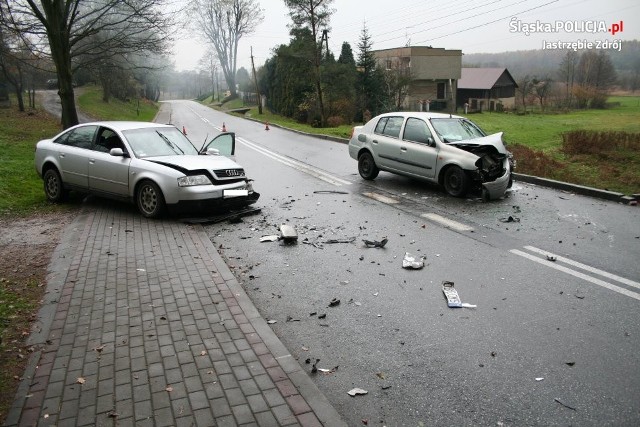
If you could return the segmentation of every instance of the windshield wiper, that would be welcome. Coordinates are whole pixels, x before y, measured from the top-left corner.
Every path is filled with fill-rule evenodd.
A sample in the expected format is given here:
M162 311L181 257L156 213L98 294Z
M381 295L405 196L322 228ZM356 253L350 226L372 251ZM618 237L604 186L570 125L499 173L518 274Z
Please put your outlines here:
M164 135L158 131L156 129L156 132L169 147L175 152L178 152L176 151L177 149L180 153L180 154L184 155L185 153L182 149L173 143Z

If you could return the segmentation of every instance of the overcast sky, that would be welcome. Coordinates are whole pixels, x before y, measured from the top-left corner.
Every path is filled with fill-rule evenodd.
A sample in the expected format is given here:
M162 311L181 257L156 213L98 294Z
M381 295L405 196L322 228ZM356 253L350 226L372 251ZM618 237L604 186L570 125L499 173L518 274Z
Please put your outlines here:
M355 55L363 26L367 27L375 50L409 45L462 50L463 53L489 53L542 48L545 42L611 41L640 39L640 0L373 0L334 0L329 32L329 47L337 58L344 41L350 43ZM265 18L252 35L241 39L238 54L238 67L250 68L250 53L252 47L256 67L260 67L271 55L272 48L290 41L288 26L291 22L283 0L259 0ZM192 34L177 42L173 57L178 70L196 69L198 62L207 47ZM543 24L536 29L546 31L545 24L561 25L573 31L561 30L555 33L541 32L525 34L524 29L537 23ZM588 30L601 28L600 21L609 29L622 22L622 30L614 35L608 32L592 33Z

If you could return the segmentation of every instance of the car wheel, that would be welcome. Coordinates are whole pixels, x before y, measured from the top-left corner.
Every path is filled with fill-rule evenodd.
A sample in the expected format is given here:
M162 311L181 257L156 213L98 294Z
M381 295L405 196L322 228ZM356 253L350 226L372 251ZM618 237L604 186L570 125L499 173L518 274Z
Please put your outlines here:
M43 176L45 194L48 200L55 203L61 202L65 200L67 192L64 187L63 182L57 170L53 168L49 168L51 169L46 170Z
M375 163L372 155L368 152L363 152L358 159L358 170L361 177L367 180L372 180L376 178L379 174L379 170Z
M466 174L460 167L456 166L451 166L445 171L444 178L444 187L447 193L455 197L463 197L466 193L468 189L469 180Z
M138 209L143 216L149 218L158 218L164 213L165 207L165 201L162 192L156 183L146 180L140 184L136 193L136 202Z

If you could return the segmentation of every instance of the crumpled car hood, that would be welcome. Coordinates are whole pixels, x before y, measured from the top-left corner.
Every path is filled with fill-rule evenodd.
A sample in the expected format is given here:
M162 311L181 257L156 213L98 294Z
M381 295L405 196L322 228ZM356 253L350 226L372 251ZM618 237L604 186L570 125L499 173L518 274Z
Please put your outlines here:
M201 155L176 155L174 156L166 156L148 157L142 160L149 161L167 166L176 169L185 171L204 170L233 169L242 169L242 167L232 160L223 156Z
M503 132L499 132L497 133L480 138L458 141L451 142L447 145L455 146L458 148L471 152L475 154L474 150L483 147L494 147L499 153L504 154L509 154L503 142L502 138Z

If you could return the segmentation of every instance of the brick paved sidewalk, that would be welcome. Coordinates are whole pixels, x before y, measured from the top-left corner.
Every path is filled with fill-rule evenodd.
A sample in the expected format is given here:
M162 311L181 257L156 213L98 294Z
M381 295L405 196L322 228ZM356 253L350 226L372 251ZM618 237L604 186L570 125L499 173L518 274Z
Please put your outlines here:
M93 425L143 426L322 425L345 425L334 409L284 347L259 314L200 226L190 226L172 220L154 221L145 219L125 205L109 206L88 207L68 229L52 260L45 304L40 313L41 331L33 335L31 343L38 349L33 355L5 424L25 426L38 425L76 426Z

